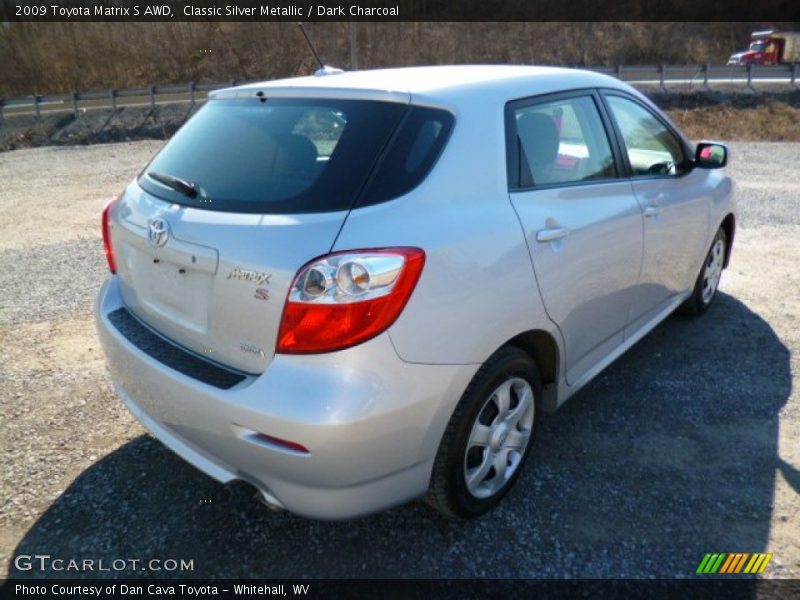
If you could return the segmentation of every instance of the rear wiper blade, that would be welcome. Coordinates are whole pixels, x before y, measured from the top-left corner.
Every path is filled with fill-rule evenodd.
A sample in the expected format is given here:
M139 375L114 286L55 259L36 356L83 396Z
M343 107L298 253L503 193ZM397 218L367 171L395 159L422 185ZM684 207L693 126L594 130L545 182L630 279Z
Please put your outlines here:
M193 198L198 195L198 188L196 184L191 182L186 181L174 176L157 172L149 171L145 174L152 179L169 187L189 197Z

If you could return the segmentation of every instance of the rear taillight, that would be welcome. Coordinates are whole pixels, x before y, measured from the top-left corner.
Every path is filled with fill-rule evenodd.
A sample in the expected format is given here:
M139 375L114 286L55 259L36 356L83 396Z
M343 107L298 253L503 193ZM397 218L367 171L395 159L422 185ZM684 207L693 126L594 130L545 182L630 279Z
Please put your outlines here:
M299 270L289 291L278 336L276 352L294 354L320 353L344 349L363 342L385 331L400 315L416 285L425 262L425 252L417 248L389 248L340 252L316 259Z
M104 249L108 264L108 266L112 274L116 274L116 265L114 251L111 241L110 230L110 211L119 198L119 196L116 196L109 201L104 208L102 214L102 230Z

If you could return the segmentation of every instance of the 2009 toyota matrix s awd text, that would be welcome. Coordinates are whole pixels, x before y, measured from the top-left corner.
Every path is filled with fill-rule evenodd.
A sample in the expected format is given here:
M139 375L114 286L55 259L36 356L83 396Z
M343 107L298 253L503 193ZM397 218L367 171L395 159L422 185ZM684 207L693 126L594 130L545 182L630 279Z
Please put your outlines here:
M95 306L98 329L116 391L130 410L163 444L220 482L243 480L256 486L268 504L315 518L348 518L422 497L450 516L474 517L497 505L519 475L544 412L557 407L678 307L699 315L713 302L720 276L729 259L736 220L731 181L724 171L729 151L719 143L691 144L651 102L626 84L601 74L567 69L501 66L456 66L365 71L259 83L216 92L102 215L105 248L111 273Z

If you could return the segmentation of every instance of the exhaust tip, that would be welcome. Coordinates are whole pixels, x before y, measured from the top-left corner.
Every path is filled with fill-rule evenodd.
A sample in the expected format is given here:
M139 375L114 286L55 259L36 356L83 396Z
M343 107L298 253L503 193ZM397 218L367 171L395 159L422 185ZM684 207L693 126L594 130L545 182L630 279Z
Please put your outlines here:
M279 500L266 490L262 489L248 481L241 479L235 479L225 484L224 489L228 491L232 496L248 496L253 497L272 511L278 513L285 512L285 507L281 504Z
M286 512L285 508L274 496L263 490L257 490L255 495L257 500L273 512L278 513Z

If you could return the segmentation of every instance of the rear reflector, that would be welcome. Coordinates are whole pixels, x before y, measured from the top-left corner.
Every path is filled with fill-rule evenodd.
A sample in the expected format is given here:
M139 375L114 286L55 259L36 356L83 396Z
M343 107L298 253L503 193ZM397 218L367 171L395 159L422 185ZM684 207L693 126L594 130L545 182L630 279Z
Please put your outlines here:
M310 454L309 450L301 444L273 436L258 432L253 437L260 441L275 445L280 446L293 451L305 454Z

